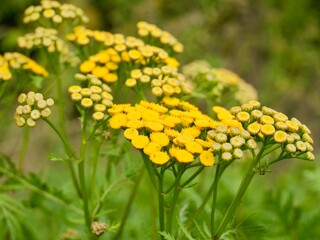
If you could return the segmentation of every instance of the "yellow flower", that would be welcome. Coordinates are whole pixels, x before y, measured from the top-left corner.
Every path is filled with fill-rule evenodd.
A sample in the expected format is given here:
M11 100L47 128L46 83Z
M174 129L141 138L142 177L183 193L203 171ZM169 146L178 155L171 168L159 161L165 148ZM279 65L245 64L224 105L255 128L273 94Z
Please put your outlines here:
M194 141L189 141L191 142L187 142L185 145L186 149L187 150L191 153L199 153L203 152L203 148L202 148L201 144L198 143Z
M92 60L88 60L84 62L80 65L80 71L86 73L88 73L92 71L96 66L95 62L91 61Z
M143 75L140 69L135 69L133 70L132 70L130 74L132 78L138 79Z
M251 123L249 126L248 124L247 130L250 134L255 135L259 133L260 132L260 128L261 126L258 122L255 122Z
M92 70L92 74L97 77L100 78L101 78L107 74L109 73L109 72L108 68L99 66L97 66Z
M274 119L271 117L267 115L263 115L260 119L260 123L265 124L274 124Z
M174 153L174 158L175 156L176 160L182 163L189 163L194 161L194 157L191 153L187 151L182 149L179 149Z
M125 114L121 113L117 114L110 118L109 123L111 128L116 129L118 129L125 126L127 122L127 118Z
M133 138L138 136L139 134L139 132L135 129L131 128L127 128L124 132L124 135L126 139L132 140Z
M281 113L275 113L273 117L276 121L284 122L288 120L288 118L285 114Z
M135 60L140 59L142 55L141 56L141 52L135 49L131 49L133 50L129 50L128 54L131 59Z
M288 119L285 123L287 124L288 128L289 131L292 132L297 132L299 130L299 126L296 122L289 120Z
M187 134L193 136L194 138L198 137L201 133L201 132L198 128L194 127L190 127L186 128L183 128L181 131L182 134Z
M113 83L117 81L118 79L118 75L113 73L110 73L106 74L104 77L103 75L103 80L104 80L109 83Z
M93 106L93 101L89 98L83 98L81 101L81 105L85 108L89 108Z
M178 135L175 139L177 145L182 146L186 146L184 145L188 142L194 141L194 137L192 135L186 134L181 134L180 132L179 137Z
M250 120L250 114L247 112L242 111L236 114L237 119L241 122L246 122Z
M150 160L154 163L160 165L166 164L170 159L169 154L168 156L167 152L157 151L150 154Z
M55 15L55 11L54 10L49 8L50 9L45 9L43 12L43 16L46 18L50 18L54 16Z
M201 164L207 167L213 166L215 161L215 158L212 152L208 151L203 151L200 155L199 157Z
M128 78L125 83L126 86L128 87L132 87L136 86L137 82L136 79L132 78Z
M169 136L169 137L174 138L178 137L180 133L177 131L173 129L168 129L167 127L165 130L164 128L164 133Z
M162 99L162 103L167 106L172 108L178 106L180 103L180 99L176 98L169 97L165 97Z
M145 127L152 131L157 132L158 132L162 131L164 127L163 124L162 124L159 122L152 121L149 121L145 122Z
M142 149L147 146L149 142L149 138L147 136L141 135L137 135L139 136L135 136L131 141L132 145L136 148L138 149Z
M114 71L118 69L119 67L117 63L113 62L107 62L105 65L107 68L108 69L112 71ZM113 58L116 56L111 57Z
M150 134L150 137L151 141L156 143L163 147L168 145L170 141L168 136L165 133L161 132L154 132Z
M145 126L144 122L143 122L139 120L129 120L126 124L125 126L129 128L133 128L138 129L143 128Z
M162 96L163 92L162 88L160 87L153 87L151 91L154 96L158 97Z
M286 137L287 135L284 131L278 130L280 131L276 131L274 135L274 140L279 143L285 142L286 141Z
M171 85L167 84L164 84L162 87L162 89L165 95L169 95L169 96L173 94L174 93L174 89Z
M101 112L94 112L92 116L94 120L99 121L103 120L105 118L105 114Z
M169 57L165 59L164 62L168 65L174 68L178 68L180 64L178 60L175 58Z
M148 155L151 156L149 155L155 152L160 151L162 147L157 143L153 142L149 142L147 146L144 147L143 152Z
M262 134L269 136L269 135L273 135L275 133L275 129L273 125L269 124L265 124L261 126L261 130L260 128Z

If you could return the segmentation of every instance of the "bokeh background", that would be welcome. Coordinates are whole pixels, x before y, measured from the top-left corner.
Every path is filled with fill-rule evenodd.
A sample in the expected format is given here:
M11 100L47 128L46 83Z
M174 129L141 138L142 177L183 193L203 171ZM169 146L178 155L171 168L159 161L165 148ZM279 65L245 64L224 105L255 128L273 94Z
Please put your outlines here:
M71 0L66 2L74 4L84 9L90 20L89 27L93 29L99 29L131 35L135 35L135 26L138 21L142 20L155 24L176 36L185 46L185 52L178 57L183 65L197 59L204 59L208 61L215 67L224 67L232 70L256 88L259 94L259 98L262 103L285 113L289 116L295 116L311 128L315 142L315 146L319 146L320 118L320 14L320 0L263 0L257 1L241 0L133 0ZM16 38L27 31L22 24L23 10L31 4L36 5L40 1L32 0L3 0L0 9L0 52L18 50L16 44Z
M284 113L291 117L295 117L307 124L312 131L316 158L315 163L301 162L290 163L284 161L271 169L277 175L258 176L251 189L256 189L250 192L243 212L254 212L258 208L264 209L266 213L261 215L259 222L274 229L267 239L305 239L305 229L303 223L308 223L310 236L319 236L320 205L320 166L319 162L320 126L320 0L315 0L148 0L71 0L59 2L71 3L83 8L90 21L87 27L136 36L136 22L143 20L157 25L162 29L169 31L185 45L185 52L177 56L182 65L198 59L207 60L214 67L223 67L234 71L257 89L260 102ZM39 0L1 0L0 13L0 53L7 51L21 51L16 44L17 37L29 31L22 23L24 9L30 5L39 5ZM51 142L39 133L34 132L35 139L28 151L28 167L37 172L43 171L42 175L51 177L50 182L62 185L64 180L58 171L52 171L53 167L58 168L56 163L44 160L40 163L30 157L36 154L43 158L47 153L46 149L38 146L38 144L47 145ZM231 193L238 180L237 168L232 170L222 188ZM21 145L21 138L17 145L16 135L6 143L0 142L2 148L8 148L11 156L12 149ZM140 227L141 222L137 221L137 226L131 223L133 230ZM47 225L57 227L59 223L52 221ZM281 212L286 203L290 211ZM305 213L302 218L295 215L299 211ZM282 196L289 196L287 202L283 201ZM292 231L293 238L288 237L288 231ZM293 231L301 233L302 238ZM141 204L145 200L142 195ZM41 168L46 164L46 169Z

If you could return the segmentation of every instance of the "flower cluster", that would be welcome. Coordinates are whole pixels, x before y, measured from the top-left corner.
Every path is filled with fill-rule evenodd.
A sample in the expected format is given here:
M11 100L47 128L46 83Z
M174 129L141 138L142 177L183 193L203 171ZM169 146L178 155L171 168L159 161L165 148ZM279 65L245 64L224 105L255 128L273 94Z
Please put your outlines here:
M88 22L88 18L84 15L83 10L71 4L62 4L57 1L43 0L40 5L36 6L30 6L25 10L23 22L28 23L37 21L40 23L45 23L48 21L53 25L57 25L67 20L73 20L74 24L78 24L84 22Z
M166 45L167 46L172 50L177 53L179 53L183 52L184 47L183 46L177 39L168 32L162 30L155 25L142 21L141 21L137 23L138 33L140 36L146 38L150 37L153 39L149 42L158 41L158 42L159 43L154 45L159 45L164 48L166 49Z
M79 103L80 106L85 109L92 109L93 113L92 115L93 119L97 121L101 121L105 119L106 115L106 110L113 105L112 101L114 97L110 94L111 90L109 86L105 84L95 76L89 74L85 76L86 75L80 74L76 74L75 78L83 83L81 84L87 87L82 87L79 85L74 85L69 87L68 92L70 93L72 101Z
M30 71L36 75L47 76L48 74L46 70L31 59L22 54L15 52L7 52L3 55L4 56L0 55L0 80L9 80L12 78L12 74L11 70L16 69L20 69Z
M102 222L94 221L93 223L92 221L91 228L92 234L97 237L103 235L107 228L107 224L106 224Z
M103 47L111 47L116 48L120 50L124 48L136 48L144 46L146 44L142 40L131 36L126 37L122 34L117 33L115 34L105 31L94 30L88 29L84 26L81 25L73 28L73 32L67 35L67 40L77 45L83 46L88 45L97 45L96 43L102 44Z
M307 126L303 124L295 118L290 119L285 114L276 111L268 107L262 105L257 101L250 101L240 106L232 107L229 112L232 116L228 116L229 119L233 119L239 121L247 132L257 141L264 141L265 144L279 144L281 148L283 157L298 157L313 160L314 158L312 145L313 141L310 135L311 133ZM215 111L218 113L218 118L223 118L223 114L226 110L221 108Z
M213 120L207 115L203 114L197 107L187 102L182 101L177 98L164 97L162 101L162 105L146 101L142 101L134 106L127 104L115 104L108 111L112 116L109 121L110 127L114 129L125 128L124 136L129 140L135 148L139 149L149 156L150 160L157 165L162 165L174 160L181 163L191 163L199 159L200 163L205 166L212 166L215 162L212 147L213 141L206 137L206 132L213 129L222 123Z
M23 93L19 95L18 100L20 104L16 109L15 113L14 118L18 127L23 127L24 125L28 125L29 127L33 127L36 125L36 121L42 118L48 118L51 114L50 106L51 108L54 104L54 100L52 98L44 99L43 95L40 93L36 93L31 91L27 93L28 94Z
M44 48L49 52L66 52L68 51L66 45L65 45L63 40L58 37L58 31L55 29L39 27L37 27L33 33L28 33L23 36L21 36L17 39L18 45L19 47L27 49L40 48Z
M129 87L135 87L140 88L142 84L147 83L151 83L151 93L156 97L170 96L177 95L182 94L180 93L187 94L191 94L192 90L191 84L185 78L182 74L178 73L176 69L167 65L159 68L146 67L141 70L137 69L132 70L128 79L127 77L125 84Z
M108 49L101 51L98 53L94 55L90 56L89 60L82 62L80 66L80 70L82 73L95 75L95 77L103 79L105 82L110 83L116 82L118 80L118 76L116 71L119 67L119 63L121 62L121 58L118 52L112 48L108 48Z
M257 99L257 93L255 89L236 74L227 69L221 68L212 68L208 62L200 60L189 63L182 68L182 73L189 79L194 83L197 95L202 94L206 91L206 98L209 94L209 98L213 99L217 102L221 102L222 98L226 96L229 91L235 93L231 96L239 103L244 103L248 101Z

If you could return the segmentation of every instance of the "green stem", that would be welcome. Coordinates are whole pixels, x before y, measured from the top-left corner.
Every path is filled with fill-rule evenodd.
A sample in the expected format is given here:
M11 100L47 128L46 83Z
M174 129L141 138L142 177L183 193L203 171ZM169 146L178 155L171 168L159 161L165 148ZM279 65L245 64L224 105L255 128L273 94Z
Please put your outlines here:
M72 159L78 159L75 152L74 151L63 135L60 132L51 122L48 118L43 118L48 124L54 131L58 136L62 142L65 150L66 151L69 158L67 161L67 162L72 179L74 185L77 193L80 198L82 198L82 193L80 188L79 183L77 179L74 167L72 161Z
M94 144L96 148L94 150L94 156L92 162L93 162L93 166L91 176L91 182L90 186L91 186L90 190L90 194L91 200L93 197L95 192L96 186L96 176L97 168L99 160L100 149L103 141L103 139L99 139L97 144Z
M81 140L80 153L78 165L78 172L81 190L82 194L83 208L85 219L85 223L88 233L88 234L92 239L92 235L90 231L91 225L91 218L89 208L89 203L88 194L86 186L86 179L85 181L86 176L85 172L86 152L87 143L86 134L86 127L87 123L86 120L86 116L87 115L83 114L83 118L81 136Z
M193 180L202 172L205 167L206 166L201 165L203 166L200 166L196 172L183 183L182 182L181 187L185 187Z
M170 234L171 234L172 228L173 219L175 208L177 203L178 197L180 193L182 188L180 184L180 181L182 176L186 169L185 170L184 166L180 166L179 170L178 175L176 178L177 181L175 181L174 189L171 201L170 200L170 205L167 213L166 232Z
M211 233L214 233L215 215L216 206L217 198L218 184L221 174L221 164L218 164L217 166L214 180L213 185L212 205L211 210Z
M139 174L136 180L133 188L130 195L125 211L123 218L122 216L122 221L118 231L114 238L115 240L120 239L122 233L127 220L129 215L134 198L137 192L137 190L140 184L141 180L143 176L144 170L144 168L142 168L139 170Z
M258 154L252 161L250 167L249 167L247 172L241 183L237 193L231 204L228 209L218 229L216 234L212 233L213 237L213 239L220 239L221 236L224 232L227 226L230 222L234 216L237 209L241 202L241 200L248 187L251 182L252 179L256 172L254 170L262 155L265 149L263 144Z
M141 153L142 157L144 161L144 163L148 172L150 179L152 183L152 184L157 191L159 192L157 186L158 188L157 182L157 178L156 180L155 173L156 175L156 176L160 177L159 173L156 173L154 169L153 168L152 164L148 158L148 156L142 152Z
M158 178L158 189L157 187L158 195L158 199L159 217L159 226L160 232L163 232L165 229L165 221L164 216L165 208L164 201L163 184L163 174L162 172L161 177ZM163 240L164 240L164 236L161 235L160 239Z
M23 140L21 149L19 157L18 165L18 169L17 169L19 174L21 174L23 166L23 164L25 157L28 145L30 133L30 128L28 127L26 127L23 136Z

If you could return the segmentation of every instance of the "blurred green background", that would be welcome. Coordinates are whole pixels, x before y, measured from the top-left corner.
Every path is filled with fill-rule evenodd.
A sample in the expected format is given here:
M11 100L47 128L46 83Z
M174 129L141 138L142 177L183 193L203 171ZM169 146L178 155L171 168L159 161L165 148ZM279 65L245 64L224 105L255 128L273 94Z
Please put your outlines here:
M136 36L135 26L138 21L142 20L155 24L171 33L185 45L185 52L178 57L182 65L198 59L205 59L215 67L225 67L237 73L256 88L262 103L285 113L290 117L295 117L308 125L312 131L316 157L319 157L320 107L320 0L315 0L211 0L72 0L64 1L83 8L90 21L87 27ZM320 196L320 174L319 163L299 162L294 163L285 161L272 169L278 178L271 174L262 179L261 175L250 189L256 189L244 201L246 207L243 211L253 212L260 207L260 211L265 211L258 220L267 226L276 226L270 234L268 239L318 239L320 212L319 202ZM30 0L2 0L0 10L0 53L18 50L15 39L29 30L22 23L24 9L30 5L37 5L40 1ZM238 180L239 173L231 173L224 183L226 190L232 189ZM55 175L50 168L55 164L49 163L47 173L51 173L58 186L60 177ZM304 238L306 230L310 232L309 238ZM280 212L287 207L288 211ZM132 230L137 226L132 225Z
M315 140L315 146L319 146L320 118L320 96L317 91L320 87L320 1L316 0L263 0L259 1L241 0L137 0L130 1L123 0L72 0L68 1L61 1L74 4L84 9L90 20L89 26L93 29L101 29L114 32L120 32L127 35L135 35L135 26L138 21L143 20L153 23L170 32L180 40L185 46L185 52L178 57L183 65L197 59L204 59L210 62L213 66L229 68L253 85L258 91L261 102L285 113L290 117L294 116L310 126ZM24 10L28 5L40 3L34 0L4 0L0 9L0 52L18 50L15 41L17 37L27 30L21 23Z

